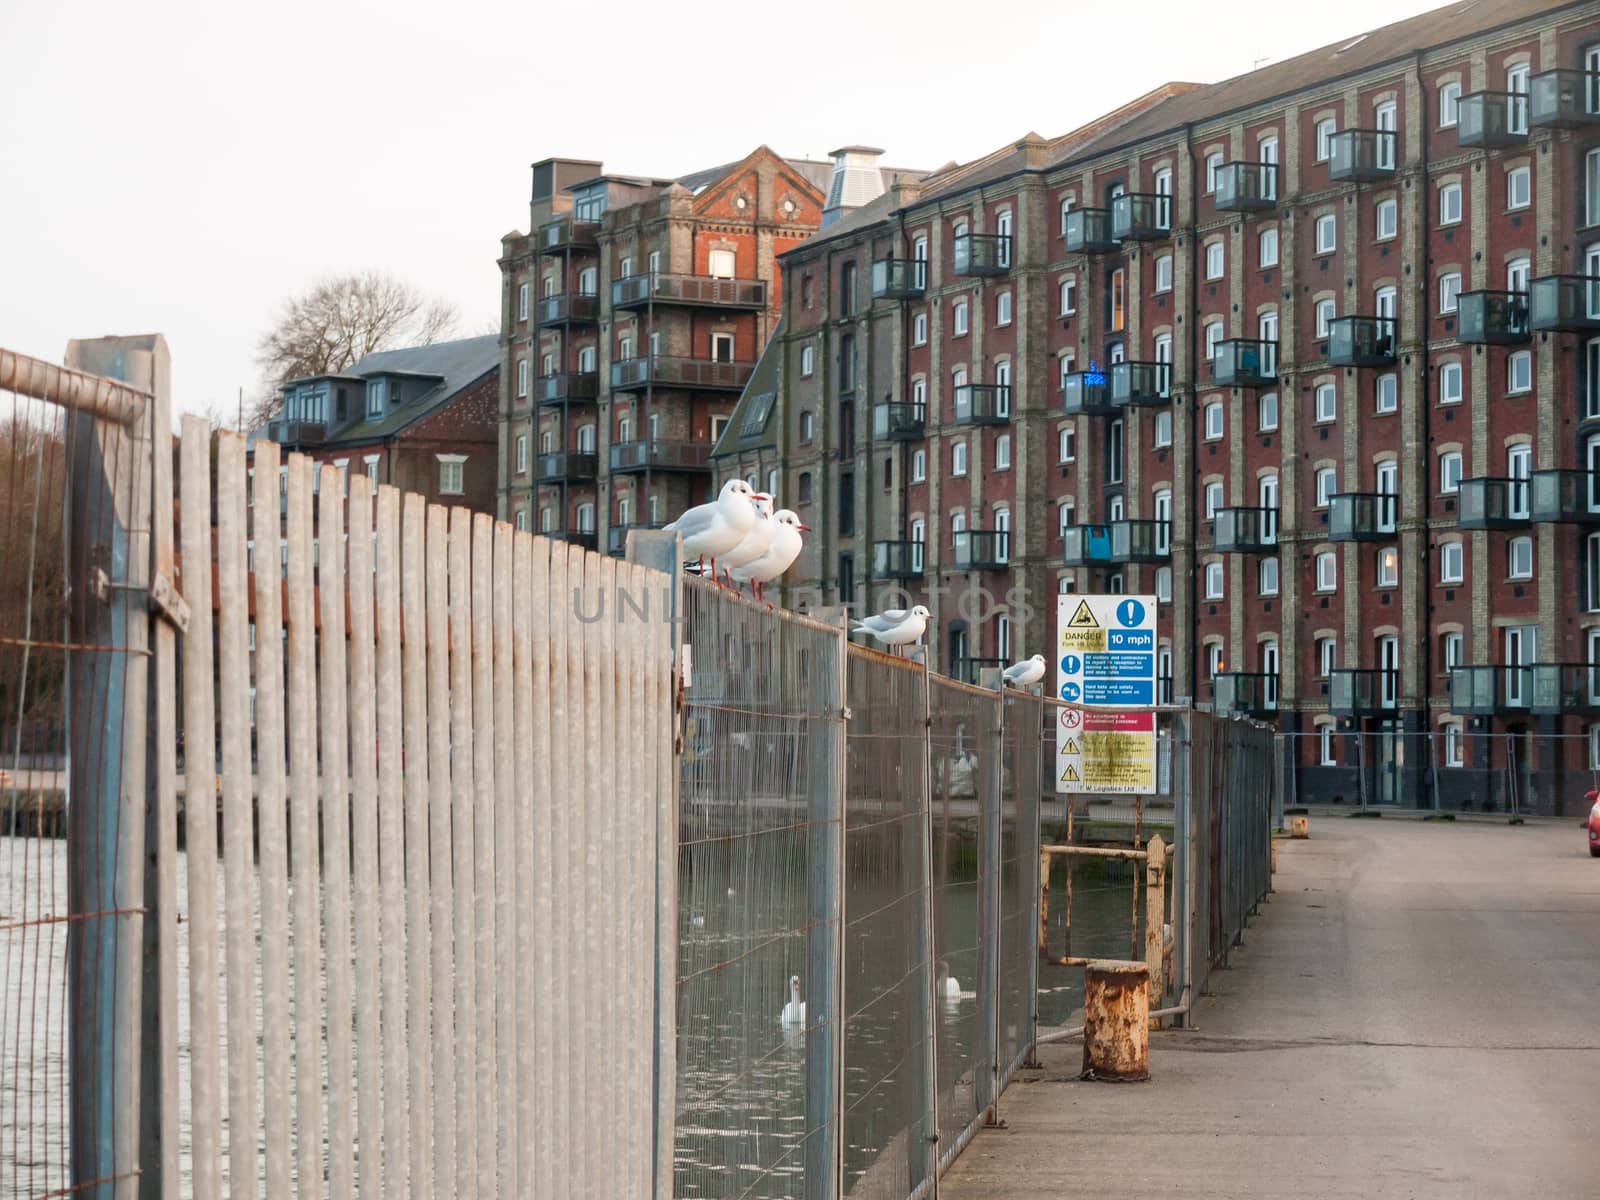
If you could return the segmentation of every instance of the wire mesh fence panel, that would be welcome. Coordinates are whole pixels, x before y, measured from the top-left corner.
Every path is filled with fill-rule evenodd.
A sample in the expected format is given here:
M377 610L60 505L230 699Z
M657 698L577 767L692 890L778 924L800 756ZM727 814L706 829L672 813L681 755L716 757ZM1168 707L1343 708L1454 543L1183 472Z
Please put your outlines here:
M838 1116L827 1090L830 1071L818 1063L839 1033L828 981L841 935L837 921L817 920L838 884L827 844L838 840L841 816L837 794L841 629L769 612L704 582L685 582L683 639L687 649L680 784L678 1070L675 1194L685 1197L801 1197L813 1144Z
M1045 723L1045 707L1035 698L1008 691L1004 696L1001 718L1003 775L999 807L998 967L998 993L995 1019L997 1091L1002 1088L1033 1047L1038 957L1035 944L1040 834L1040 789L1034 782L1047 780L1054 755L1044 755L1039 731Z
M929 884L927 698L925 672L916 663L852 645L848 665L849 726L846 814L844 1121L846 1193L853 1196L900 1200L929 1183L934 1168L929 1152L935 1134Z

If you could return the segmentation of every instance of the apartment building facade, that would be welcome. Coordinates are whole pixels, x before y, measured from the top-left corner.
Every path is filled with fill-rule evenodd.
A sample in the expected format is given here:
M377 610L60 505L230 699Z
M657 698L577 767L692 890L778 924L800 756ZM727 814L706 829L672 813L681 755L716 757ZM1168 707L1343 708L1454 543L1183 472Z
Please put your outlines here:
M1421 803L1575 810L1600 750L1600 42L1594 5L1484 2L1426 14L1212 86L1170 85L1060 139L1029 136L991 156L905 186L784 257L784 326L761 369L776 385L771 446L729 445L718 469L731 475L770 458L816 535L793 573L794 597L866 609L912 599L934 610L929 642L943 668L958 674L1052 648L1060 592L1146 592L1159 597L1161 697L1275 721L1284 734L1286 783L1298 799Z

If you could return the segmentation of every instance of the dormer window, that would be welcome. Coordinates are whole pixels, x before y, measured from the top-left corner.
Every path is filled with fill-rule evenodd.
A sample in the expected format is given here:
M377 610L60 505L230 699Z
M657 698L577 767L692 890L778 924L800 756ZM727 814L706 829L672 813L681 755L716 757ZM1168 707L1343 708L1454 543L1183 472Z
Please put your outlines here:
M390 408L397 407L402 403L401 383L397 380L390 382L389 386L390 390Z
M367 384L367 406L366 411L368 417L376 417L381 415L383 410L383 384L381 380L373 380Z

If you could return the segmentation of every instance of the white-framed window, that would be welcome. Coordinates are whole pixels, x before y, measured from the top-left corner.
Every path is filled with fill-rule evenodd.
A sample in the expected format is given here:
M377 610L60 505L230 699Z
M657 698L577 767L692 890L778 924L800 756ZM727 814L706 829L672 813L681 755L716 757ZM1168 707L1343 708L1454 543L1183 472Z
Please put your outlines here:
M1525 63L1509 67L1506 74L1506 92L1522 99L1512 101L1507 116L1507 131L1514 134L1526 134L1528 130L1527 119L1527 96L1529 88L1531 68Z
M1459 294L1461 289L1461 276L1456 271L1439 275L1439 310L1441 314L1451 314L1457 311Z
M1328 161L1332 155L1331 142L1337 130L1336 120L1329 118L1317 122L1315 128L1316 150L1316 158L1318 162Z
M1219 642L1213 642L1207 644L1207 677L1214 680L1223 673L1225 665L1224 646Z
M1224 155L1220 152L1213 152L1208 154L1205 161L1206 177L1206 194L1215 193L1217 186L1217 175L1224 163Z
M626 278L634 275L633 265L634 259L629 255L620 256L616 273L616 278Z
M1441 365L1439 369L1439 404L1459 404L1462 399L1462 369L1460 363L1450 362Z
M1207 361L1214 361L1217 354L1217 349L1224 336L1224 324L1220 321L1212 321L1205 326L1205 356Z
M1398 406L1398 377L1391 372L1378 376L1375 382L1375 411L1380 414L1395 413Z
M1169 292L1173 289L1173 255L1165 254L1157 257L1154 270L1154 291L1158 294Z
M1155 574L1155 592L1158 603L1170 604L1172 600L1172 569L1168 567L1158 567ZM1166 657L1168 669L1161 674L1163 678L1170 676L1170 649L1163 649L1162 654Z
M1058 385L1064 392L1067 386L1066 381L1069 376L1075 373L1075 352L1071 350L1063 350L1058 355Z
M1330 593L1337 590L1338 578L1337 555L1332 551L1324 551L1317 554L1315 562L1316 574L1316 591L1320 593Z
M540 508L539 517L539 532L546 533L553 531L555 527L554 522L555 517L554 510L548 506Z
M1337 639L1333 637L1323 637L1316 640L1317 672L1319 677L1327 678L1337 666Z
M514 527L516 531L521 532L527 531L528 527L528 511L524 508L518 508L514 515Z
M1278 394L1273 392L1259 394L1257 401L1258 415L1258 432L1264 432L1277 431L1279 423Z
M529 319L530 303L530 287L525 281L519 286L518 307L518 321L525 321Z
M1076 311L1076 289L1077 283L1075 274L1063 275L1060 280L1058 289L1059 307L1059 316L1072 316Z
M1330 336L1331 324L1336 315L1335 302L1331 299L1324 299L1316 302L1315 309L1316 335L1317 339L1324 339Z
M733 333L717 332L712 332L709 337L709 349L711 362L720 363L730 363L734 362L735 346L735 341ZM652 353L656 352L653 346Z
M1447 585L1459 584L1463 582L1464 572L1464 554L1463 545L1459 542L1446 542L1439 545L1440 574L1439 583Z
M589 266L580 270L578 277L578 293L587 296L595 295L597 290L597 267Z
M1315 221L1315 254L1325 254L1334 252L1337 245L1337 226L1335 214L1324 214L1317 217Z
M919 448L912 453L911 472L911 483L921 483L926 481L926 473L927 455L925 449Z
M1376 550L1376 586L1380 588L1390 588L1398 585L1398 547L1386 546Z
M954 335L959 336L967 334L968 330L968 306L966 300L957 300L953 306L952 323Z
M1204 435L1206 440L1218 440L1224 436L1224 417L1223 406L1220 401L1212 401L1206 404L1204 411Z
M1531 204L1531 169L1527 166L1518 166L1506 172L1506 209L1513 210L1528 208Z
M1444 745L1443 765L1447 768L1460 768L1464 762L1462 740L1463 734L1461 722L1451 721L1442 726Z
M658 250L651 250L647 257L647 269L649 273L653 275L659 273L661 269L661 252Z
M1279 263L1279 232L1277 226L1270 226L1261 230L1258 240L1258 266L1262 269L1273 267Z
M1106 449L1106 481L1110 483L1122 483L1124 466L1124 424L1122 420L1113 420L1107 424ZM1121 496L1112 498L1120 506Z
M912 345L921 346L927 344L928 332L928 319L926 311L919 311L913 316L912 327Z
M375 485L378 481L379 471L380 455L373 455L369 456L364 456L363 460L366 470L367 477L371 483Z
M1063 464L1075 462L1076 434L1075 427L1068 426L1058 430L1058 461Z
M1585 156L1584 173L1585 223L1590 226L1600 224L1600 148L1588 150Z
M577 506L577 530L582 533L592 533L595 529L595 515L596 511L594 502L585 501Z
M1337 420L1337 394L1336 385L1329 383L1322 383L1316 387L1314 418L1316 423L1328 423Z
M1518 258L1507 262L1506 283L1506 289L1510 292L1525 292L1529 290L1531 275L1531 261L1527 258Z
M1584 544L1585 562L1585 611L1594 612L1600 611L1600 532L1586 536Z
M1318 744L1319 766L1337 766L1335 735L1335 726L1330 722L1325 722L1318 726Z
M1225 506L1224 485L1220 482L1212 482L1205 485L1203 496L1205 519L1210 520L1214 519L1218 511Z
M1011 438L1009 434L1000 434L995 441L995 470L1008 470L1011 466Z
M1220 239L1207 244L1205 248L1205 276L1207 280L1221 279L1225 275L1224 244Z
M591 374L596 371L597 363L597 350L593 344L581 347L578 352L578 373L583 374Z
M1533 542L1530 536L1518 536L1510 539L1508 543L1508 577L1512 580L1527 580L1533 578Z
M1462 220L1462 190L1460 184L1451 182L1443 185L1439 188L1439 201L1438 220L1440 225L1450 225L1458 223Z
M952 444L951 467L951 475L957 477L967 475L967 466L968 448L965 441L957 441Z
M1454 494L1458 492L1462 473L1462 455L1458 452L1453 451L1443 453L1439 456L1440 472L1440 494Z
M1532 390L1532 352L1524 349L1511 352L1507 358L1507 390L1509 394L1521 394Z
M1600 771L1600 723L1588 726L1588 766L1591 771Z
M1153 516L1156 523L1156 546L1158 554L1167 554L1170 550L1170 536L1172 513L1172 493L1169 488L1157 489L1153 496Z
M1012 293L1008 290L998 292L996 300L996 326L1006 326L1012 323Z
M1260 559L1258 570L1258 591L1261 596L1269 597L1278 595L1279 589L1279 559L1275 556L1267 556Z
M1065 538L1067 530L1075 524L1075 502L1067 498L1058 505L1058 537Z
M925 418L927 390L927 382L925 377L917 376L912 380L911 395L911 402Z
M526 434L519 434L516 439L515 450L516 473L525 474L528 469L529 460L528 449L528 438Z
M1447 673L1462 665L1463 637L1460 632L1449 632L1442 635L1441 641L1442 649L1441 659L1444 672Z
M1316 508L1326 508L1330 506L1332 496L1337 493L1337 476L1335 468L1321 468L1316 471L1315 484Z
M590 454L595 453L596 439L596 426L592 423L585 423L577 429L577 444L579 453ZM720 429L713 429L712 441L715 442L720 433Z
M519 358L517 364L517 397L527 398L529 390L529 364L527 358Z
M1378 202L1375 209L1375 239L1381 241L1396 238L1398 231L1398 204L1395 198L1386 198Z
M1220 562L1213 562L1206 565L1205 570L1205 599L1210 600L1222 600L1225 596L1225 576L1224 565Z
M799 420L799 440L804 443L812 441L814 436L814 414L809 409L801 412Z
M464 491L464 466L467 456L450 454L437 454L436 458L439 464L439 492L443 495L461 495Z
M1440 85L1437 92L1438 115L1438 127L1442 129L1455 127L1457 123L1457 107L1461 92L1460 82L1450 81Z
M949 528L952 535L952 546L954 543L955 536L967 530L967 517L964 511L959 510L952 513L949 522Z
M1158 410L1155 416L1153 432L1153 447L1158 449L1172 446L1173 424L1171 411Z
M808 377L812 375L814 370L814 346L808 342L801 347L800 358L800 373L802 377Z
M1125 330L1127 317L1126 272L1121 267L1112 271L1110 279L1110 296L1111 304L1109 329L1113 332Z

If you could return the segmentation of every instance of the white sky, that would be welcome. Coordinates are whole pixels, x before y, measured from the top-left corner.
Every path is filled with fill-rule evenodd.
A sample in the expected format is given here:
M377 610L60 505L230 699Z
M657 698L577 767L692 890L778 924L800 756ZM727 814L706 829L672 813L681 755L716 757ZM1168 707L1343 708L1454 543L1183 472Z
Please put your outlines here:
M938 17L940 5L828 0L778 6L608 0L506 3L401 0L282 0L250 7L209 0L57 0L0 4L0 345L57 361L70 337L162 331L171 345L177 408L229 408L258 384L253 347L280 302L322 274L376 266L458 304L466 333L486 332L498 322L498 237L526 225L530 162L554 154L598 159L617 172L673 176L740 157L763 141L785 155L817 157L848 142L884 146L890 164L926 168L983 154L1031 129L1053 137L1171 78L1211 82L1428 9L1438 0L1344 0L1335 7L1238 0L1224 8L1167 0L1138 4L1027 0Z

